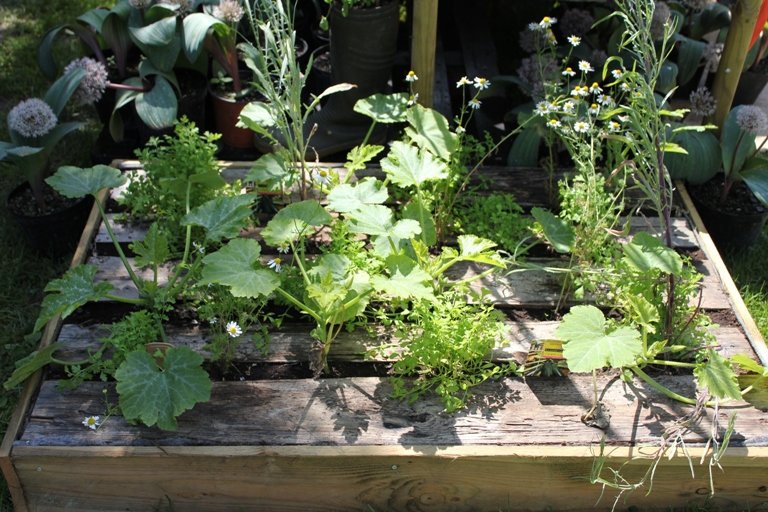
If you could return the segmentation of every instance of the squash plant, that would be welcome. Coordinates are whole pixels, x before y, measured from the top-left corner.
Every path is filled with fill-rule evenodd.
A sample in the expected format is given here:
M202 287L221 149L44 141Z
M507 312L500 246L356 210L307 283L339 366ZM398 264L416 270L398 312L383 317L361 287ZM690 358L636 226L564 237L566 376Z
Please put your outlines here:
M192 209L189 200L193 184L210 181L205 171L188 176L185 184L187 213L181 222L185 228L184 254L163 286L158 279L159 270L172 256L167 235L154 224L149 229L144 241L133 245L137 256L131 264L117 240L98 194L102 189L120 187L128 180L115 168L99 165L92 168L62 167L47 182L65 197L94 196L105 227L113 241L115 249L138 293L138 298L126 298L115 294L110 284L95 281L97 269L94 265L82 265L69 270L64 276L49 283L39 316L34 327L35 333L39 333L50 320L59 314L63 320L86 303L106 299L133 305L147 310L159 324L175 303L178 296L198 278L203 253L192 249L192 226L202 228L201 245L217 244L236 237L249 221L254 196L250 194L214 198ZM162 355L148 353L143 346L128 352L114 373L122 414L130 421L138 420L149 426L157 424L162 429L175 429L177 416L198 402L209 400L211 381L202 366L203 358L187 347L171 347ZM17 363L17 370L5 384L6 389L15 386L45 364L58 363L72 366L95 363L92 359L78 362L57 360L54 356L60 345L55 343ZM141 278L136 270L141 266L151 269L151 279ZM166 342L162 325L158 325L157 334Z

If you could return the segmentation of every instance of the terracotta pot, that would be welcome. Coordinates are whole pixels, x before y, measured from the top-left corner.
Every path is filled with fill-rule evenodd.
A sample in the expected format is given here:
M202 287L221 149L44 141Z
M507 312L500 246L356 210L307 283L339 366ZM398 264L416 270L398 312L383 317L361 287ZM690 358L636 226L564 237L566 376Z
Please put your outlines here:
M154 357L155 361L158 366L162 366L165 354L169 349L175 347L171 343L163 342L153 342L145 344L145 348L148 353ZM155 355L159 352L159 355Z
M222 94L211 88L210 91L214 115L214 130L222 135L221 139L222 143L231 148L244 149L248 149L253 148L253 131L236 126L241 110L250 102L246 99L240 100Z

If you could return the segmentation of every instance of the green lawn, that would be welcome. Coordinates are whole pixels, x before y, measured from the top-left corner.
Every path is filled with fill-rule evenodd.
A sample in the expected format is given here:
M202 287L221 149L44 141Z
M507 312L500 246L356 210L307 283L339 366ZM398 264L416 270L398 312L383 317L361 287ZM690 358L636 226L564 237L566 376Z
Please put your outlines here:
M87 9L106 3L98 0L3 0L0 10L0 140L8 140L5 120L7 113L19 100L40 95L49 85L37 68L35 58L37 43L46 29L67 20L73 19ZM24 341L24 335L30 331L38 312L43 288L50 279L61 274L66 267L69 256L53 259L39 256L25 248L21 235L8 217L3 207L0 211L0 245L3 249L3 255L0 259L0 368L0 380L4 381L13 369L13 362L32 351L34 344ZM93 129L74 136L59 157L70 164L89 165L90 153L89 148L94 139ZM4 434L8 420L15 405L18 393L4 391L0 395L0 433ZM4 200L8 193L21 181L9 166L0 165L0 197ZM3 480L0 495L0 511L13 510ZM76 51L77 48L64 46L62 52Z

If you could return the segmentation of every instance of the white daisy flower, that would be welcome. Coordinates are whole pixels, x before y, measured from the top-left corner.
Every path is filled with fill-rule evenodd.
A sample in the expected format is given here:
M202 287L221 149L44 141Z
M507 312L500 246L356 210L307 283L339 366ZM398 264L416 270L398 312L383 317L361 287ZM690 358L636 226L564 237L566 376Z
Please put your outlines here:
M418 81L418 77L413 70L409 70L405 78L405 81L411 83Z
M282 244L277 247L277 251L282 254L287 254L290 250L290 245L287 243L283 243L285 244Z
M545 29L549 28L555 24L557 23L557 18L554 17L544 16L538 25L540 29Z
M581 38L575 35L572 35L567 37L568 42L574 47L577 47L581 42Z
M276 257L271 259L270 259L267 264L268 267L275 270L275 271L279 273L281 271L282 267L282 261L280 257Z
M474 80L474 87L478 89L479 90L484 90L489 88L491 84L489 80L485 78L481 77L475 77Z
M461 88L463 86L467 85L471 85L472 83L468 78L467 76L463 76L458 82L457 80L456 86L457 88Z
M575 109L576 106L574 102L569 100L570 101L566 101L563 105L563 112L566 113L572 113L576 110Z
M611 133L613 133L618 132L620 128L620 124L618 122L614 121L610 121L609 123L608 121L608 128Z
M593 103L594 104L591 104L588 110L589 114L593 115L597 115L599 112L599 107L597 104Z
M547 122L547 126L548 126L551 128L557 128L561 127L561 123L559 120L555 119L551 119Z
M226 325L225 329L227 333L231 338L236 338L242 335L242 330L238 323L234 321L229 321Z
M468 102L468 106L473 109L475 110L479 109L481 105L481 101L476 98L473 98Z
M612 74L613 78L617 80L621 78L623 74L623 72L619 69L615 69L611 71L611 76Z
M457 135L458 134L460 135L465 133L466 131L466 129L462 126L457 126L456 130L455 130Z
M564 76L568 76L572 77L576 75L575 71L570 67L566 67L565 70L560 73Z
M589 130L590 126L588 122L582 121L578 121L573 124L573 130L578 133L585 133Z
M82 421L82 425L92 430L96 430L99 425L100 427L100 416L88 416Z
M550 113L551 111L551 105L549 102L545 101L541 101L536 104L534 112L539 115L545 115Z
M578 66L579 70L585 73L588 72L592 72L595 70L589 62L585 60L581 60L580 62L579 60Z
M598 94L602 93L602 89L597 82L592 82L594 83L590 86L589 91L594 94Z
M598 104L607 107L613 106L614 102L613 98L609 95L599 95L596 100Z

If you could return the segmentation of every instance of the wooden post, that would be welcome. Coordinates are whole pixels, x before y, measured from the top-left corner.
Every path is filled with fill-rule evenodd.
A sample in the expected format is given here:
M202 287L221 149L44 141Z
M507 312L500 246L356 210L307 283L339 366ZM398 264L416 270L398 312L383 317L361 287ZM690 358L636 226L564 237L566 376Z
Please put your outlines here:
M435 60L438 6L438 0L414 0L412 32L412 45L411 68L420 79L414 84L414 92L419 95L419 103L427 107L432 107L435 76Z
M756 20L763 0L737 0L732 13L732 17L721 59L715 78L713 88L713 94L717 102L714 122L718 127L722 127L726 116L731 108L736 89L742 72L745 59Z

